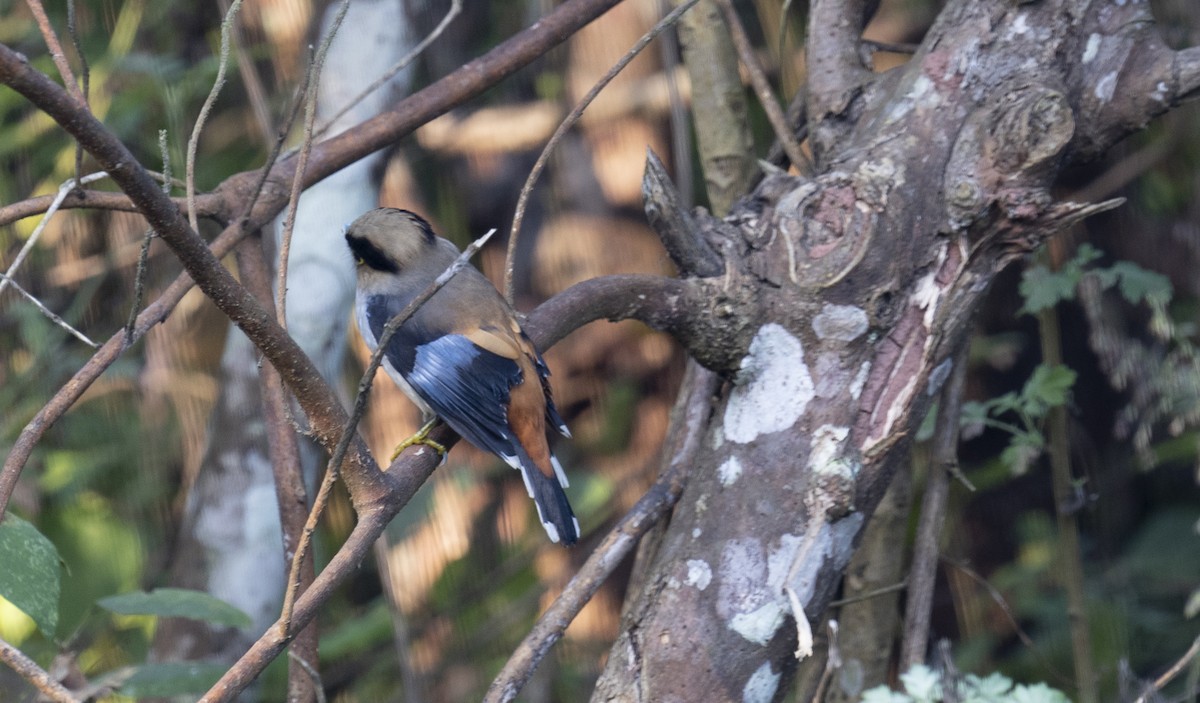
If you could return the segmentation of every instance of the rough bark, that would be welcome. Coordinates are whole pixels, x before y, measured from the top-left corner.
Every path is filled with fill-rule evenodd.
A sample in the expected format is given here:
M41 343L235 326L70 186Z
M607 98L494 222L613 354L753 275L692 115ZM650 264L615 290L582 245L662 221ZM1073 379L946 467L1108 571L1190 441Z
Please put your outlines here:
M877 78L866 73L856 50L861 2L816 0L809 46L809 117L820 174L810 180L774 174L737 205L709 240L726 261L718 292L751 342L738 365L719 369L730 379L720 395L706 440L643 588L633 595L594 700L776 700L807 620L825 610L866 522L907 453L908 437L951 370L950 354L962 339L972 312L997 271L1063 227L1116 203L1089 205L1054 201L1048 191L1063 163L1096 155L1196 89L1195 51L1171 52L1156 38L1145 3L1069 0L1023 3L959 0L948 3L911 63Z

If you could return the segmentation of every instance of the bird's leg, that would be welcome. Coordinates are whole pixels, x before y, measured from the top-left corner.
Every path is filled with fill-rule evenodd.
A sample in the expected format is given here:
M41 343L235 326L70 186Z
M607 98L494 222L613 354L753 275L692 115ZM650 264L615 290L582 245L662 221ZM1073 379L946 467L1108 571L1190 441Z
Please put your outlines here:
M447 449L442 445L428 438L428 435L431 430L438 422L439 418L433 415L416 433L398 445L393 452L388 463L394 462L403 450L410 446L422 444L430 447L439 453L440 459L444 460L447 454Z

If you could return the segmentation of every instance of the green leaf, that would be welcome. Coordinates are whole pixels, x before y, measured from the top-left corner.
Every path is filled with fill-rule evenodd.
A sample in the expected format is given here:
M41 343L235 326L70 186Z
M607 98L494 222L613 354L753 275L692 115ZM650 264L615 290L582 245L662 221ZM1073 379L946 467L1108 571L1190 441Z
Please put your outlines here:
M217 663L202 663L170 662L149 664L140 667L121 687L119 692L123 695L135 698L164 697L203 693L208 690L220 679L227 667Z
M1076 372L1068 367L1060 365L1048 366L1042 364L1037 367L1026 383L1021 393L1027 412L1034 416L1041 416L1049 409L1066 403L1068 393L1077 378Z
M1061 692L1051 688L1042 682L1029 686L1020 685L1013 690L1010 699L1013 703L1070 703L1070 699Z
M107 597L97 601L100 606L114 613L130 615L154 615L162 617L181 617L234 627L245 628L253 624L249 615L221 600L200 591L172 588L160 588L148 593L139 591Z
M1023 433L1013 436L1008 445L1001 453L1001 460L1010 470L1015 475L1022 475L1026 473L1031 465L1041 454L1044 448L1044 441L1040 434Z
M57 626L61 573L60 558L53 544L32 525L9 512L0 524L0 587L0 595L32 618L44 635L52 640Z
M1172 295L1172 287L1168 278L1161 274L1147 270L1130 261L1118 261L1110 268L1119 278L1118 288L1122 295L1131 303L1136 304L1151 299L1162 301L1168 301Z
M912 698L906 695L893 691L886 686L881 685L864 692L860 703L912 703Z
M906 693L916 701L925 702L939 701L942 697L940 678L932 669L923 665L917 665L899 676L904 685Z
M1072 276L1070 271L1053 272L1041 264L1025 268L1019 287L1019 291L1025 302L1020 311L1021 313L1034 314L1051 307L1062 301L1073 298L1079 276Z

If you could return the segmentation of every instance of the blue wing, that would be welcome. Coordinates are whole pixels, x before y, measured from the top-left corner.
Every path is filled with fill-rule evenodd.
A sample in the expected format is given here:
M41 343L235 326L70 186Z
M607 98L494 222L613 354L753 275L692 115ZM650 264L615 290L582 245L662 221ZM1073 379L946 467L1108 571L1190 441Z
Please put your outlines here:
M473 444L496 454L512 466L520 466L506 415L511 388L522 382L522 372L516 362L483 349L461 335L449 334L416 347L411 369L404 377L428 404L430 408L457 432Z

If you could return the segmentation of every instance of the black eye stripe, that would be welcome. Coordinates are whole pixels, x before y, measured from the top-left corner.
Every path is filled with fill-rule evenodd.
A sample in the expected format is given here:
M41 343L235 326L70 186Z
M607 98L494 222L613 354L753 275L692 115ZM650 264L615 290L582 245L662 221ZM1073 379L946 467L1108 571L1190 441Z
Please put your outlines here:
M368 240L347 233L345 238L354 256L365 265L374 270L393 274L399 272L399 266L380 249Z

